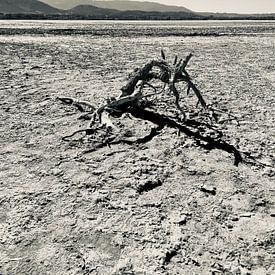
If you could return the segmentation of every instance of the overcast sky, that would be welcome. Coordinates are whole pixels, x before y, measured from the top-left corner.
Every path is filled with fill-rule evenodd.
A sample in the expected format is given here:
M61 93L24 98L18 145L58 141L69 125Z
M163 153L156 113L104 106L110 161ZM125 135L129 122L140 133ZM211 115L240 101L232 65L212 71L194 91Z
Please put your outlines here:
M227 12L250 13L275 13L275 0L143 0L145 1L158 2L164 4L184 6L185 7L195 11L204 11L223 12Z

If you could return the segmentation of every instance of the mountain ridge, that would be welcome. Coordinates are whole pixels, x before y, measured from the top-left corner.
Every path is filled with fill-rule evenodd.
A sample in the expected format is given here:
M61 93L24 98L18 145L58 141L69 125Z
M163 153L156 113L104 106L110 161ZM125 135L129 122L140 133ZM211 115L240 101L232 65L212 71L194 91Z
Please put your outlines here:
M45 3L59 9L68 10L80 5L91 5L100 8L115 9L121 11L133 11L140 10L138 11L159 12L180 12L178 11L187 12L194 12L184 7L172 5L168 5L147 1L141 2L143 1L139 1L117 0L113 1L107 0L108 1L92 0L66 0L68 1L60 0L41 0Z
M210 19L217 20L229 20L236 19L240 20L245 19L253 19L258 20L260 19L275 20L275 13L265 14L251 14L249 15L225 13L194 12L181 7L185 10L179 10L173 11L169 10L163 11L147 11L135 9L129 10L123 10L102 8L91 5L78 5L70 9L64 10L56 8L44 3L46 1L61 1L59 0L43 0L44 2L37 0L0 0L0 19L69 19L67 20L76 19L85 19L102 20L106 19L123 20L206 20ZM127 3L136 3L139 1L131 1L120 0L116 1L105 1L116 3L120 2ZM70 0L73 1L92 1L90 0ZM162 8L167 6L159 4ZM153 3L151 2L138 2L141 3ZM94 1L97 2L105 2L103 1ZM173 7L177 8L177 6L169 6Z
M109 9L99 8L94 6L88 5L79 5L65 12L77 16L86 16L89 18L91 17L95 19L106 19L137 20L152 20L156 19L161 20L166 20L171 18L179 20L184 19L199 19L202 17L194 13L188 12L173 12L175 11L168 12L148 11L132 10L122 11L113 9Z
M89 5L79 5L71 9L65 11L66 13L78 15L95 16L106 16L114 14L120 11L114 9L110 9L100 8L95 6Z
M43 2L35 0L1 0L0 3L0 13L12 14L16 13L29 14L27 13L42 14L59 14L63 12L62 10L53 7Z

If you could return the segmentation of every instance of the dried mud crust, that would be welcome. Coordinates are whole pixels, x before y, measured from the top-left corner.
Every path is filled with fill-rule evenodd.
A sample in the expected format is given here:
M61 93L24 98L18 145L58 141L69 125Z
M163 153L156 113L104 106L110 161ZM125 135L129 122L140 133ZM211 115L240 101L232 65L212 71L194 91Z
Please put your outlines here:
M58 96L65 95L78 98L99 104L102 97L116 95L127 71L131 71L137 62L144 63L156 53L155 48L162 47L173 53L194 51L196 55L190 68L206 97L231 110L240 117L241 125L225 124L223 129L242 150L250 151L253 156L274 167L274 92L274 37L210 38L140 38L136 41L126 38L93 38L86 36L58 37L0 36L1 107L0 202L0 274L7 274L274 274L274 239L275 229L274 214L274 169L243 165L234 168L230 154L214 150L209 152L197 147L193 140L168 128L160 135L145 145L133 146L117 145L86 154L82 153L92 145L85 140L81 142L63 142L62 137L82 126L82 122L77 120L78 114L73 108L62 106L54 100ZM129 127L142 135L148 126L129 120Z

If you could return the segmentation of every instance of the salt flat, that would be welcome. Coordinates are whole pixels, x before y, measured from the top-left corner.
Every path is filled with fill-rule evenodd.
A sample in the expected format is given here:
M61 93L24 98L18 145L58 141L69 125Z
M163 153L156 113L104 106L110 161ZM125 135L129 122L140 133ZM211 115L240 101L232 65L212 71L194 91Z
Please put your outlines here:
M275 140L274 121L275 23L271 21L249 22L140 22L0 21L0 89L1 99L0 164L0 274L256 274L274 274L274 213L274 166ZM188 69L207 101L229 110L238 118L239 126L233 121L222 124L222 129L226 140L271 167L242 164L234 167L232 156L220 150L208 151L197 146L192 139L167 128L150 142L139 146L116 145L102 148L89 154L81 154L93 146L86 140L79 142L65 142L61 138L84 126L77 110L56 100L57 96L68 96L89 101L98 106L107 97L118 95L130 71L158 56L161 48L165 50L167 57L173 59L175 53L184 56L191 51L194 55ZM146 131L148 126L129 120L126 125L137 135ZM161 181L161 185L147 192L136 191L147 181ZM217 189L215 195L203 192L201 186ZM193 100L184 94L182 101Z

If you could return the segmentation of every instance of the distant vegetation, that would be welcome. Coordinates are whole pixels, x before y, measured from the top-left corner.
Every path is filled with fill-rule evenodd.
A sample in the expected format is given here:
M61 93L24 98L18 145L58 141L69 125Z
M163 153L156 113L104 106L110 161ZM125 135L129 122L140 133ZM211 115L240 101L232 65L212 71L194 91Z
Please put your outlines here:
M165 13L161 14L154 12L143 13L143 12L123 12L109 15L97 14L92 15L70 14L42 14L30 13L28 14L24 13L20 13L6 14L0 13L0 19L14 19L21 20L19 19L34 20L275 20L275 15L251 16L238 16L234 17L222 16L212 16L214 15L207 16L203 16L199 15L195 16L190 15L181 13Z

